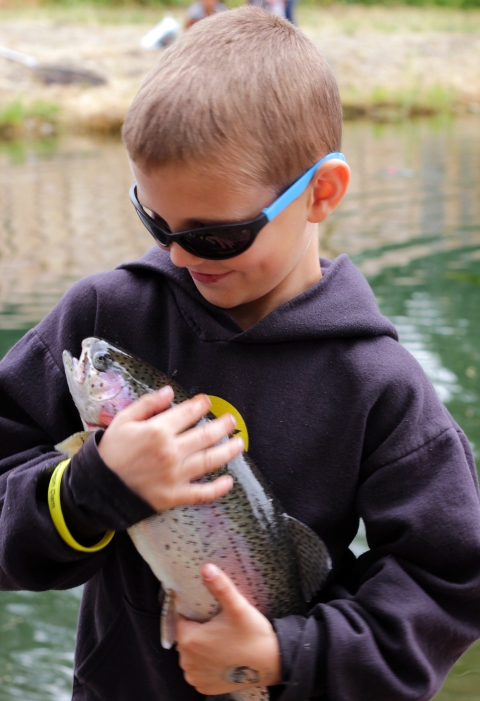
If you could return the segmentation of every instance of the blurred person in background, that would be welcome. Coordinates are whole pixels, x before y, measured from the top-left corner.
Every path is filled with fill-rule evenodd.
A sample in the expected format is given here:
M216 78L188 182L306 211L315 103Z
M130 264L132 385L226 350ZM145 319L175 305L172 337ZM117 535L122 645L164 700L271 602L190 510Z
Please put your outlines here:
M293 11L297 0L286 0L285 5L285 16L292 24L296 24L294 20Z
M187 8L187 15L185 23L185 29L187 29L197 22L215 13L226 10L226 6L217 0L199 0Z
M264 9L270 13L284 18L286 17L286 4L285 0L249 0L250 5Z

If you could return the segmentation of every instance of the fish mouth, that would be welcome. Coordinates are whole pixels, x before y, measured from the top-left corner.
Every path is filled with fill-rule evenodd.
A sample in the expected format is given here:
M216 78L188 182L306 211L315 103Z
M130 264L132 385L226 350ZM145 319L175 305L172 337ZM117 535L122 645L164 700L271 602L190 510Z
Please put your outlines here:
M91 338L86 338L82 343L82 351L79 359L75 358L69 351L64 350L62 356L65 371L70 391L75 400L82 395L87 398L89 402L101 403L109 400L113 400L119 395L122 390L122 384L118 380L118 373L113 369L103 372L99 372L95 367L92 361L94 347L97 339ZM97 393L90 391L90 383L100 377L104 377L105 381L102 385L102 391Z
M86 357L82 360L83 352L80 359L74 358L70 352L64 349L62 356L65 371L68 378L74 380L76 384L83 385L86 377L86 369L85 365L87 361Z

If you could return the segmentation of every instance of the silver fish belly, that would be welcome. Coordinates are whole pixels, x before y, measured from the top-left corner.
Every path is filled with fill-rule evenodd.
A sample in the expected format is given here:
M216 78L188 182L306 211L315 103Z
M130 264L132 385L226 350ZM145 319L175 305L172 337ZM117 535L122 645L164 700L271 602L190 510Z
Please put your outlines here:
M203 564L210 562L224 570L246 598L269 618L304 611L305 603L300 584L293 546L288 531L288 520L265 491L243 456L236 456L225 469L234 479L234 486L228 494L214 502L168 510L134 525L128 531L138 550L167 591L174 592L175 610L188 618L201 622L208 620L219 611L218 602L211 596L201 581L200 571ZM162 644L168 648L172 642L163 631Z

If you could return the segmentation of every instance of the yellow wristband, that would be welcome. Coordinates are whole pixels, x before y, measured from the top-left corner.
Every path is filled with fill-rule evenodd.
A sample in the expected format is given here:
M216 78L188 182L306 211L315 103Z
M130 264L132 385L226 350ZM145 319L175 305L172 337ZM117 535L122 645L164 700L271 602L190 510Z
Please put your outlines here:
M100 541L95 545L90 547L86 547L76 542L68 530L61 507L60 498L60 494L61 480L64 472L70 463L70 458L58 464L53 473L49 484L48 499L50 514L57 531L63 540L72 548L78 551L92 553L99 551L108 545L116 532L112 530L108 530Z

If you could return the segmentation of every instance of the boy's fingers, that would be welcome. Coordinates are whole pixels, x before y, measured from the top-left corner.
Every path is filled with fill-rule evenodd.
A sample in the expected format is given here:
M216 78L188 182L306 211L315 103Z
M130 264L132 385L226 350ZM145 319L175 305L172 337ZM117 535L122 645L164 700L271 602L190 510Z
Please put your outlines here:
M174 394L173 390L169 385L155 392L149 393L144 395L124 409L118 415L117 424L129 421L140 421L147 420L170 407Z
M210 409L211 403L207 395L202 394L187 400L175 406L166 414L157 418L161 423L162 428L171 434L178 434L183 432L198 422Z
M238 616L245 610L245 606L248 602L239 591L229 577L218 567L210 563L206 563L202 568L201 572L204 585L220 604L223 614Z
M185 459L182 468L182 476L190 481L201 477L220 468L225 465L234 457L245 450L243 440L239 437L235 437L211 448L197 452Z
M222 475L211 482L205 483L196 483L189 485L185 491L185 497L181 501L183 505L188 505L208 503L217 500L229 492L233 485L233 478L229 475Z
M202 424L184 432L179 440L180 449L187 455L191 454L214 445L224 438L231 434L236 425L235 419L231 414L226 414L212 421L208 421Z

